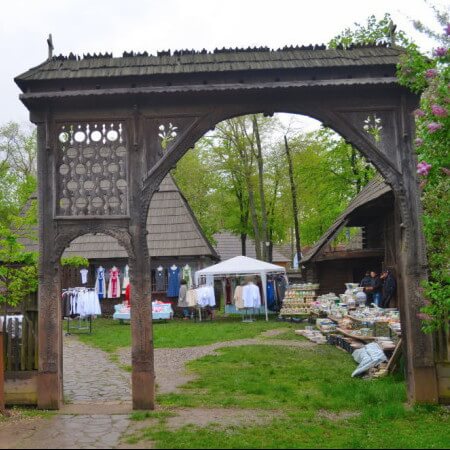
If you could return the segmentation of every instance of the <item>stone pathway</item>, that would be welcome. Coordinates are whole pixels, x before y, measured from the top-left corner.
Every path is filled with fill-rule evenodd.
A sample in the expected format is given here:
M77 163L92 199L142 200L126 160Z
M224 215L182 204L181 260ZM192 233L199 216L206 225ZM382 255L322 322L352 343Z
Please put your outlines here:
M66 402L73 403L90 403L127 402L131 402L131 381L130 374L121 369L114 363L110 361L108 354L98 349L93 348L82 343L74 336L64 337L64 394Z
M30 424L27 432L24 433L22 428L21 434L16 436L6 436L4 441L2 434L2 430L0 427L0 448L39 449L100 449L115 448L119 446L121 436L125 433L129 426L129 415L82 415L78 416L70 415L59 415L47 420L38 420L34 422L34 427Z

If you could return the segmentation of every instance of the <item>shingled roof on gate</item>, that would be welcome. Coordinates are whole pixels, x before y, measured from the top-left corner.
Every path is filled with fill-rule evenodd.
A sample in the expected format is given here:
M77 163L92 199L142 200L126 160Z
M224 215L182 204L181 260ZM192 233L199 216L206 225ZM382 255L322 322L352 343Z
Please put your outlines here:
M139 77L143 76L200 73L245 71L279 69L310 69L364 66L396 66L403 51L401 48L384 45L356 46L345 49L341 48L329 49L322 45L318 46L286 47L276 50L272 50L266 47L242 49L217 49L213 52L186 50L159 52L155 55L150 55L146 52L142 53L124 52L123 57L113 57L112 53L77 56L72 53L68 56L56 56L14 78L19 86L28 81L97 78L107 78L127 76Z

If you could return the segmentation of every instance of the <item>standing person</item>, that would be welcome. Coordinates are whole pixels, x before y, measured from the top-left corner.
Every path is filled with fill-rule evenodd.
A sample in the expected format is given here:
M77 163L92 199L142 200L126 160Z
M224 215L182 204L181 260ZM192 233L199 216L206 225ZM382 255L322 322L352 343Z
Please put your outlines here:
M373 303L379 307L381 303L382 291L382 285L383 287L382 281L375 270L370 271L371 282L370 286L366 287L365 290L369 294L368 297L367 302L369 306Z
M396 280L391 271L391 270L387 269L382 273L381 278L383 282L381 306L383 308L388 308L391 301L395 294L397 286Z
M371 285L372 277L371 279L370 273L371 273L368 269L365 273L365 275L361 281L360 284L361 287L366 287Z
M183 278L180 283L180 286L178 300L178 306L179 308L183 308L183 316L184 320L188 320L189 318L189 309L187 301L187 292L188 290L187 285L187 281Z

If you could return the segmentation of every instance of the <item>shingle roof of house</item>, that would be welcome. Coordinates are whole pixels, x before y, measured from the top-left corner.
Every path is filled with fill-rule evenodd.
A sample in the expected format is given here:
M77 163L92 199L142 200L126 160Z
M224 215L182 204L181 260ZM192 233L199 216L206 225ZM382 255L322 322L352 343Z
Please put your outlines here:
M347 208L336 220L313 247L308 252L303 258L302 262L307 262L317 255L320 251L340 230L346 223L349 216L361 207L372 201L373 201L392 191L391 187L387 184L381 176L377 175L371 180L351 202Z
M383 45L379 46L359 46L349 49L329 49L323 46L286 47L275 51L268 48L228 49L217 50L213 52L177 51L173 53L160 51L156 56L146 54L124 53L124 57L114 57L110 54L79 57L74 55L54 57L16 77L16 81L19 85L28 81L94 78L106 78L127 76L140 77L145 76L217 72L230 72L254 70L287 69L304 69L386 65L396 67L403 49Z
M159 189L154 195L150 205L147 223L149 252L151 257L208 256L218 260L218 255L203 233L191 209L170 175L168 175L161 184ZM86 234L74 240L64 253L63 257L80 256L90 259L106 259L127 258L126 252L113 237L101 234ZM22 240L28 251L38 250L38 242L27 240Z
M216 242L215 248L222 261L230 259L236 256L242 255L242 250L240 237L234 234L227 232L216 233L213 237ZM286 263L292 260L285 255L286 249L279 245L275 245L273 251L273 263ZM246 256L256 259L256 255L255 244L253 240L247 237L246 250Z

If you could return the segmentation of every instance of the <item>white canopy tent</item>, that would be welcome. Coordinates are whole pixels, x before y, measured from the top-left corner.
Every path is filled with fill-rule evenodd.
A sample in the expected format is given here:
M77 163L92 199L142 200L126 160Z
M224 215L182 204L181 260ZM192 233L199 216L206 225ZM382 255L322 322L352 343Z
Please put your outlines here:
M287 270L283 267L244 256L238 256L220 263L198 271L195 274L196 285L198 284L200 277L211 277L221 278L229 276L256 275L261 277L263 288L263 299L265 307L266 320L268 321L267 288L267 275L276 274L285 274Z

